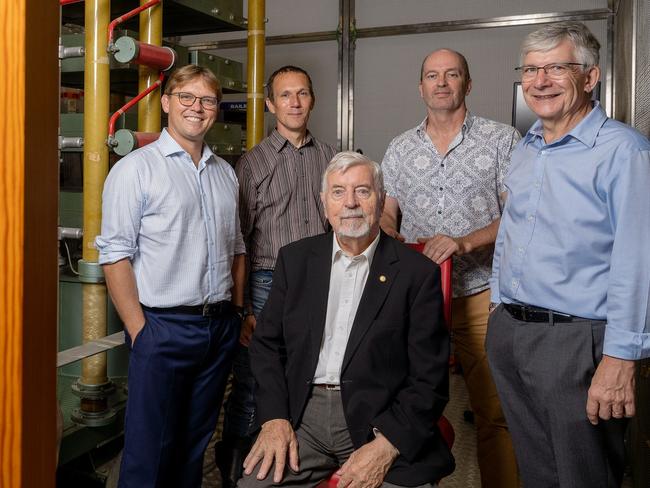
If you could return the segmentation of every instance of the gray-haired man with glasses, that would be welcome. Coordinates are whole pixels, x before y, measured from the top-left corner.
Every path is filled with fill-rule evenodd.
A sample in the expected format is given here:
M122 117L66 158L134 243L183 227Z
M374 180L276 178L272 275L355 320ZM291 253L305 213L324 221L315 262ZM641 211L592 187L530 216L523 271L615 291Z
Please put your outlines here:
M539 118L515 149L505 183L508 194L496 242L491 283L492 301L497 305L491 313L487 341L488 358L512 436L522 478L526 487L610 488L620 486L623 474L625 418L635 414L634 381L635 361L650 356L650 258L647 251L650 232L650 144L647 138L628 126L608 118L599 103L590 101L599 77L599 42L581 22L563 22L543 27L527 36L522 46L521 82L526 103Z
M203 453L215 427L233 352L240 332L244 278L244 244L240 230L238 211L238 184L233 168L225 161L215 156L202 139L216 119L220 90L218 80L208 69L191 65L179 69L170 76L161 99L162 108L168 115L168 126L156 141L131 153L118 162L109 174L104 188L102 232L96 241L111 297L124 324L126 341L131 349L128 380L129 392L126 412L125 441L119 483L120 488L151 488L165 486L195 488L201 486Z

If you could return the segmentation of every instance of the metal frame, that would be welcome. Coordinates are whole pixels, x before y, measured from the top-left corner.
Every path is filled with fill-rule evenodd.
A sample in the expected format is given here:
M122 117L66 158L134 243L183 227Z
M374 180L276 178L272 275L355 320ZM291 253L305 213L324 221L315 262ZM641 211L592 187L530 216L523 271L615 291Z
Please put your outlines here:
M339 6L340 14L339 31L341 35L338 44L338 56L337 121L337 141L339 150L353 150L354 146L353 136L354 130L354 121L353 117L354 105L354 77L355 43L356 39L355 32L355 0L339 0Z
M607 20L607 32L606 71L603 77L605 92L605 107L608 114L612 116L614 106L613 53L615 4L619 0L609 0L607 8L572 11L516 15L488 18L396 25L355 29L355 0L339 0L339 29L335 31L326 31L266 37L266 45L277 45L339 40L339 71L337 133L339 149L353 149L354 133L353 105L354 99L354 56L356 40L379 37L428 33L525 26L572 20L580 21ZM246 46L246 39L235 39L187 45L189 50L200 50L238 48Z

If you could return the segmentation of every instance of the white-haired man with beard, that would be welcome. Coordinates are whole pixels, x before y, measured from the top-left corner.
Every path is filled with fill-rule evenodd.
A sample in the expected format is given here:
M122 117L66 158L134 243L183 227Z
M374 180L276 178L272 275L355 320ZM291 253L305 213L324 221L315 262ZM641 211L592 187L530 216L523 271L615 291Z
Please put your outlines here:
M453 458L435 425L448 399L448 373L449 338L443 321L439 266L379 230L379 219L384 201L383 178L379 165L358 153L345 152L337 154L324 172L321 196L333 232L297 241L280 249L270 296L258 320L250 349L251 363L257 386L257 405L261 431L244 464L246 473L237 486L244 487L289 486L313 486L334 472L340 476L339 487L419 486L428 487L453 470Z

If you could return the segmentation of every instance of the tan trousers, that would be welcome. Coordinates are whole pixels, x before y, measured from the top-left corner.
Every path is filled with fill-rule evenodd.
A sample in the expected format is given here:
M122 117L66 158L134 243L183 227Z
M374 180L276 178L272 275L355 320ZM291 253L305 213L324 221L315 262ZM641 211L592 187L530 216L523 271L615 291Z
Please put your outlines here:
M516 461L510 437L491 374L489 369L485 347L490 298L490 291L486 290L477 294L453 299L452 307L452 331L456 356L460 361L467 387L477 430L477 454L481 477L481 488L518 488L519 484Z

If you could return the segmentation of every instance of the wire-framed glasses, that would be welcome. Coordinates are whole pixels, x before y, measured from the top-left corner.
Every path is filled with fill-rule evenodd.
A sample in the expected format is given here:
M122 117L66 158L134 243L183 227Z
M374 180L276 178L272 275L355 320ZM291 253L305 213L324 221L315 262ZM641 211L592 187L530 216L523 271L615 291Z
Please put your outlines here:
M536 78L537 74L540 69L544 71L545 75L552 79L562 79L568 75L572 71L574 66L586 67L587 65L581 63L569 62L563 62L561 63L552 63L541 66L526 65L517 67L514 69L521 74L522 80L531 80Z
M200 103L204 109L208 109L213 110L217 107L218 103L218 98L209 96L200 97L196 96L191 93L187 92L175 92L167 94L173 96L177 96L181 105L188 107L191 107L195 103L196 99L199 99Z

